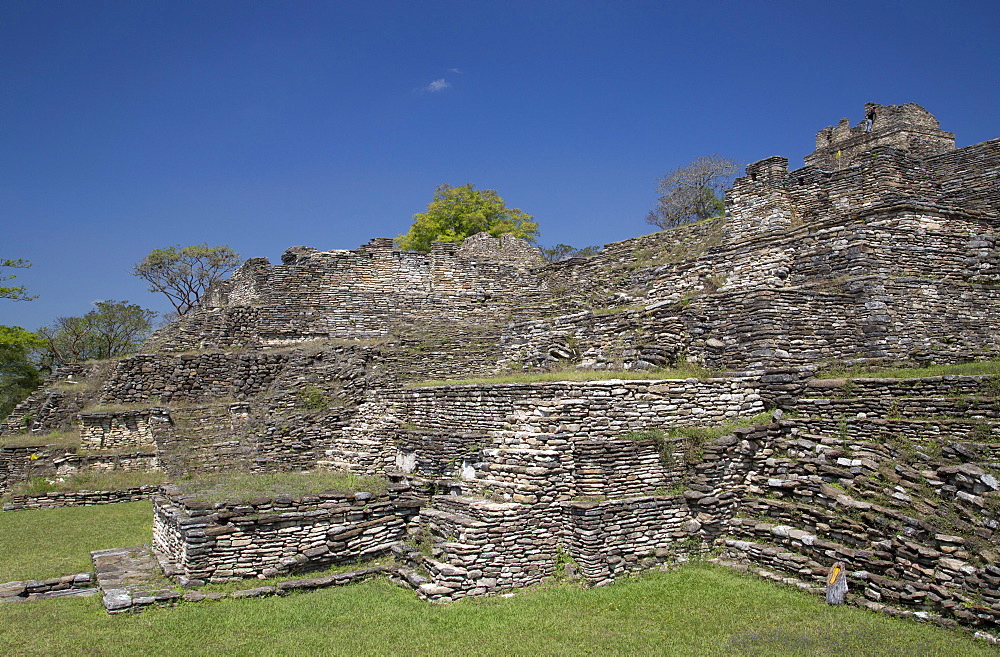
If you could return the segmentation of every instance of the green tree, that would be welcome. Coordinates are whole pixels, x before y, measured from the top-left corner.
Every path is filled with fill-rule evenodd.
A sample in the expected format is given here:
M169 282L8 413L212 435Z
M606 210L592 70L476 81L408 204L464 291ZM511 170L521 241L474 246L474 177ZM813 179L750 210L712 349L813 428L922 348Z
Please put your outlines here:
M563 244L558 244L552 247L540 247L543 258L548 262L558 262L572 258L581 257L589 257L598 254L602 249L597 246L590 246L578 248Z
M149 334L157 313L123 301L108 301L95 302L95 308L81 317L61 317L52 325L38 330L44 344L43 355L46 362L56 365L93 359L103 359L123 356L135 351Z
M210 285L238 267L241 261L239 255L228 246L210 246L202 244L193 246L175 246L164 249L155 249L139 263L135 265L130 273L147 281L150 291L163 293L174 307L178 316L184 315L200 303L202 295Z
M437 241L460 243L467 237L484 231L494 237L508 233L533 243L538 234L538 223L531 221L533 217L515 208L509 208L495 190L476 190L472 183L457 187L446 184L439 186L426 212L414 215L414 221L408 233L397 237L396 241L399 247L405 250L429 252L432 243Z
M5 298L15 300L31 300L38 297L27 295L24 286L4 286L0 285L0 298ZM0 268L18 268L22 269L31 267L31 263L23 259L0 259ZM0 275L0 284L4 281L16 278L12 273L5 275Z
M657 189L660 194L655 208L647 215L646 222L662 228L668 228L718 215L724 212L723 196L738 168L738 163L718 155L698 158L689 164L674 171L658 180Z
M39 370L31 359L33 353L44 346L41 337L20 327L12 326L0 326L0 420L6 417L14 407L40 385L42 380Z

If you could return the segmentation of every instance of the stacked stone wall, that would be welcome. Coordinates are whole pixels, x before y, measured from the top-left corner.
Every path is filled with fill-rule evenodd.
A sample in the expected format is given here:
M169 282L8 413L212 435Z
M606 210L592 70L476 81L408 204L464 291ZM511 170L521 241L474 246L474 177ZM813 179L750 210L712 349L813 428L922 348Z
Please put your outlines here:
M653 439L629 440L599 440L577 439L572 442L572 454L574 493L578 496L604 496L618 498L648 494L678 483L682 474L679 468L666 468L664 461L669 461L671 465L680 463L675 445L661 447Z
M816 381L806 387L808 396L800 400L799 415L730 445L727 460L744 462L742 481L733 481L730 490L741 499L720 537L729 555L817 584L835 561L846 564L854 602L873 608L940 614L970 625L994 626L1000 616L1000 556L992 545L998 522L1000 484L996 479L998 411L994 377L948 376L901 380L867 379Z
M80 473L119 470L141 472L159 471L161 466L159 456L155 451L102 454L77 454L55 446L38 445L34 446L0 447L0 495L4 494L17 484L26 482L35 477L40 477L52 480L71 477Z
M1000 216L1000 189L997 184L1000 173L1000 139L994 139L928 158L926 162L941 183L942 200L951 205L981 212L986 220L996 227Z
M811 418L804 420L789 419L785 422L817 436L834 437L850 436L869 442L887 442L893 440L905 440L916 449L925 449L932 446L946 444L955 445L957 440L985 460L1000 462L1000 425L991 425L985 419L941 418L926 420L871 418L859 418L855 416L838 418Z
M219 307L209 306L206 299L206 306L195 310L175 320L169 328L158 331L142 346L145 353L162 352L179 352L212 348L217 349L232 349L258 347L262 344L258 329L260 323L262 308L258 306L243 306Z
M121 360L112 376L101 390L101 403L137 404L176 401L196 401L208 398L227 398L244 399L262 394L275 379L288 359L287 355L278 353L213 353L170 355L139 355Z
M697 543L685 543L692 536L684 527L692 519L683 496L670 497L636 497L598 502L565 502L563 506L569 555L578 565L582 576L588 581L598 585L610 583L626 573L649 568L658 563L666 562L680 552L696 553L700 551Z
M548 434L559 434L569 438L614 438L633 431L678 425L718 424L741 417L754 415L764 410L758 385L753 377L737 378L726 379L628 380L567 381L514 384L475 384L387 390L383 395L394 417L423 429L446 431L461 428L468 431L510 430Z
M148 499L153 495L159 493L160 486L149 485L110 491L61 491L31 495L13 495L4 501L3 511L101 505L110 504L132 502Z
M419 519L425 531L448 540L435 542L432 556L421 558L420 563L433 581L419 588L423 594L434 600L455 600L465 596L489 594L539 583L554 572L562 530L561 517L546 506L501 502L456 496L436 498L434 508L423 510ZM409 559L416 559L420 555L410 555Z
M13 435L25 433L43 434L64 429L72 420L76 413L80 411L86 403L87 395L46 387L42 387L16 406L0 427L0 435Z
M877 114L870 131L866 131L863 121L852 127L849 118L841 119L837 126L830 126L820 130L816 137L816 151L805 158L807 164L833 167L851 162L876 147L889 147L910 152L921 158L954 150L955 135L941 130L938 120L924 108L914 103L899 105L881 105L873 104Z
M239 344L269 344L318 338L359 339L387 336L394 329L414 321L481 324L497 322L510 312L520 292L540 289L537 279L525 269L537 260L522 261L508 240L494 253L488 248L457 250L454 244L436 243L429 254L394 251L390 239L377 238L354 251L321 252L303 247L290 249L281 265L270 266L255 259L206 296L206 305L179 324L179 329L162 332L153 341L170 351ZM234 306L250 303L254 307L237 310Z
M480 451L493 441L487 434L475 433L442 432L400 429L395 434L393 441L395 448L395 456L391 464L386 464L387 469L394 468L405 474L432 479L460 477L466 463L478 463Z
M208 503L186 499L176 492L154 498L153 546L184 578L206 582L220 582L250 577L264 578L284 573L322 569L330 565L352 563L385 555L405 534L406 518L419 509L419 500L390 495L322 493L313 496L261 499L240 503Z
M170 423L169 409L163 408L150 408L141 410L91 413L82 413L77 416L80 436L80 449L85 450L117 450L155 447L154 429L155 423Z
M55 597L84 589L93 589L94 583L93 574L88 572L40 580L15 581L0 583L0 601L35 599L42 597Z
M691 299L686 305L654 306L647 310L598 315L584 312L555 319L509 325L503 339L501 363L544 367L561 361L588 369L618 368L647 369L692 360L713 368L754 369L867 358L889 359L913 364L965 362L970 359L996 359L1000 335L992 318L1000 309L1000 287L902 276L888 279L872 277L851 280L827 287L827 291L787 288L724 291Z
M453 379L460 376L470 378L496 375L504 371L498 363L501 328L494 324L478 325L447 323L442 321L412 323L396 332L391 341L381 344L375 368L387 378L399 383L413 381L442 380Z

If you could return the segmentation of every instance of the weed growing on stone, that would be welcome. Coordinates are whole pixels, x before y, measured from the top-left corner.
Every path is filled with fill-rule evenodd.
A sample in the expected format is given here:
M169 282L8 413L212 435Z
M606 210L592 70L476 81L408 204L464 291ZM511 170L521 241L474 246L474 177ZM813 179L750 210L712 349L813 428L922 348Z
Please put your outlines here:
M986 443L991 443L1000 442L1000 437L994 434L992 425L986 422L977 422L972 429L970 437L974 441Z
M701 379L710 378L717 373L693 364L686 364L679 367L637 371L605 370L585 370L570 368L533 373L525 372L489 377L448 380L429 380L407 383L406 387L434 387L450 385L460 385L479 384L483 385L500 384L532 383L550 381L588 381L611 380L670 380L696 378Z
M324 409L329 406L329 400L325 391L322 387L314 384L308 384L299 392L299 396L306 409L314 411Z
M575 560L573 560L568 551L562 545L558 545L556 549L555 561L552 578L556 580L561 580L579 573L579 567Z
M997 389L1000 389L1000 360L990 360L988 361L977 361L959 364L930 365L926 367L914 368L889 368L881 369L875 366L856 366L846 367L838 365L832 365L818 371L816 377L820 379L849 378L897 378L902 379L952 375L991 375L999 378L990 380L986 385L991 386L996 382Z

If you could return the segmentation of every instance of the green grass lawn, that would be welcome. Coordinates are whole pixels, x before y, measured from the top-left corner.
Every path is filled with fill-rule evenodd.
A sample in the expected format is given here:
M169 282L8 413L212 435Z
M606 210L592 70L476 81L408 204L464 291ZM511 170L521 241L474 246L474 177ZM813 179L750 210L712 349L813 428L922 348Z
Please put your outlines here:
M4 654L87 655L164 654L193 655L641 655L996 655L999 651L959 633L923 624L901 621L855 608L826 606L819 598L708 564L692 564L670 573L653 573L604 588L587 590L566 583L519 591L514 597L468 600L449 605L434 605L418 600L413 593L381 580L283 597L190 604L148 610L141 615L106 616L95 597L0 605L0 652Z
M150 501L129 503L52 509L0 512L0 582L30 579L39 579L91 571L90 551L95 550L146 544L151 541L152 523L152 509Z
M957 364L932 365L921 368L909 368L881 369L862 366L856 367L850 367L832 366L817 373L817 378L899 378L903 379L950 375L989 375L996 376L1000 375L1000 360L979 361Z

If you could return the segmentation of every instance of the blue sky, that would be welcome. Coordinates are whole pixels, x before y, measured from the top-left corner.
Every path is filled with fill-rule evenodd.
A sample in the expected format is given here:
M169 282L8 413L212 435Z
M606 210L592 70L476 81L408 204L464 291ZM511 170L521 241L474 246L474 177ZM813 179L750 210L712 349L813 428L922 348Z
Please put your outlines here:
M97 299L127 300L163 312L171 307L127 271L152 249L178 244L228 244L245 257L267 257L276 263L289 245L353 249L372 238L403 234L442 183L490 188L540 222L540 244L598 245L652 232L643 219L655 203L655 179L701 155L719 153L744 163L782 154L797 168L813 147L816 131L846 116L858 122L865 102L922 104L965 146L1000 136L1000 38L1000 2L661 2L628 1L478 2L302 1L6 0L0 14L0 258L27 258L35 265L16 279L40 298L31 302L0 301L0 323L35 329L61 316L83 315Z

